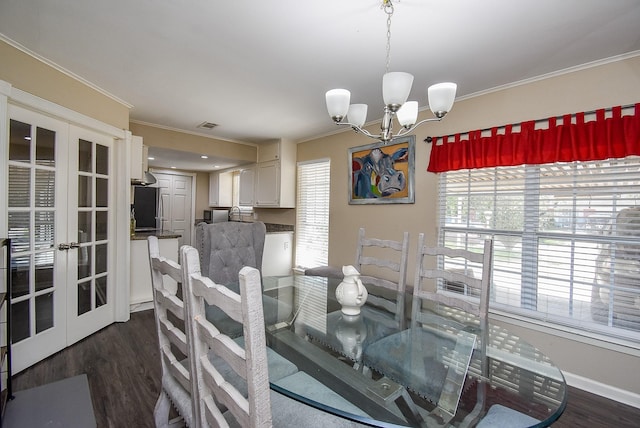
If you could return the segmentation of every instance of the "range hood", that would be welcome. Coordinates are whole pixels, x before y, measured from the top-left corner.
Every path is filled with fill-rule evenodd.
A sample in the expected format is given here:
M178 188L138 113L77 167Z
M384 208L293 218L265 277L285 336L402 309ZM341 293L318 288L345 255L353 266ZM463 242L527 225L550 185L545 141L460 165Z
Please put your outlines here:
M131 180L131 184L138 185L144 185L142 186L152 185L156 183L157 181L156 177L150 172L145 170L143 180Z

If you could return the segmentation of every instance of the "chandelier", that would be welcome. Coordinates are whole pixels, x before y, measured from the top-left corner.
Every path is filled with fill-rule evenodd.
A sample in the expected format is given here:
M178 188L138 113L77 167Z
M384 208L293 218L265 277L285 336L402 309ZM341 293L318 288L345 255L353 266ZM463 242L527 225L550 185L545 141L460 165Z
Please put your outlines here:
M452 108L456 94L457 84L448 82L435 84L428 88L428 100L430 109L435 117L423 120L417 123L418 101L407 101L414 78L411 74L404 72L389 72L390 57L391 23L394 8L391 0L382 0L381 8L387 15L386 72L383 77L383 90L384 110L380 134L375 135L362 128L366 120L368 106L364 104L350 104L350 91L343 89L332 89L326 93L326 102L329 115L337 125L348 125L357 133L362 133L368 137L380 140L386 143L393 139L392 122L395 115L402 128L394 137L398 137L407 134L423 123L433 121L440 121Z

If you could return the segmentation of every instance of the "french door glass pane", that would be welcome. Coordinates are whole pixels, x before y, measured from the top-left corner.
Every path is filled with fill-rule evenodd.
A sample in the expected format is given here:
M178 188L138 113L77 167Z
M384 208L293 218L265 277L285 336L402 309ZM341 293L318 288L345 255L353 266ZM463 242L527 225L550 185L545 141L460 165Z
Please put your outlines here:
M103 178L96 178L96 207L108 207L108 180Z
M36 292L54 287L54 280L53 276L54 272L54 259L55 255L53 251L47 252L36 254L35 261L35 290Z
M55 132L53 131L38 127L36 131L36 164L51 167L55 167Z
M80 175L82 176L78 176L78 207L92 207L92 176L84 176Z
M98 174L107 175L109 170L109 149L107 146L96 144L96 173Z
M78 263L77 276L79 280L89 277L91 274L91 254L92 250L91 246L83 246L78 249Z
M101 277L96 278L95 283L95 302L96 308L106 304L107 302L107 281L108 277L106 275Z
M79 163L79 171L84 172L93 172L92 152L92 148L93 144L88 141L80 139L79 142L79 155L78 159Z
M30 315L29 300L25 300L17 303L12 303L11 313L12 319L11 327L12 343L16 343L29 337L30 333Z
M31 126L28 124L14 120L10 120L10 133L9 156L9 161L17 161L28 162L30 161L31 133Z
M54 232L54 223L55 213L52 211L35 212L35 225L33 234L34 236L35 249L40 250L53 248L55 239Z
M12 249L13 253L18 253L30 250L30 212L8 212L8 233L10 238L12 238Z
M91 309L91 282L90 280L78 284L77 289L78 304L77 313L79 315L89 312Z
M51 170L36 169L35 174L35 207L55 207L55 171Z
M107 248L107 244L100 244L95 246L95 275L103 273L107 271L107 254L108 256Z
M108 218L108 211L96 211L96 234L95 241L107 240L107 232L108 228L107 224Z
M36 297L35 301L36 325L36 333L39 333L53 327L53 316L54 312L53 307L53 303L54 293L50 292Z
M31 179L30 168L25 168L12 165L9 165L9 175L8 198L8 207L30 207L31 185Z
M91 210L86 212L78 212L78 241L76 242L83 243L90 242L92 238L92 214Z
M23 296L29 293L30 275L30 256L12 257L12 277L11 298L14 299L18 297Z

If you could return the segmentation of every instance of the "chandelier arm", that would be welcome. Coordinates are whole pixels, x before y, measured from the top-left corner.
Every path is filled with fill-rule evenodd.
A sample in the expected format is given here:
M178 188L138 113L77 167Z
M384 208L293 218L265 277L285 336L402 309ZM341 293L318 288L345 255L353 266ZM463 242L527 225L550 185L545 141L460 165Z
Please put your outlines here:
M438 118L437 117L433 118L425 119L407 128L408 127L402 127L402 129L394 136L399 137L405 135L411 132L417 128L419 126L424 123L429 122L441 121L442 119L443 118Z
M372 138L379 139L382 137L379 135L374 135L365 129L362 128L357 125L347 122L333 122L337 125L349 126L357 133L361 133L366 136Z

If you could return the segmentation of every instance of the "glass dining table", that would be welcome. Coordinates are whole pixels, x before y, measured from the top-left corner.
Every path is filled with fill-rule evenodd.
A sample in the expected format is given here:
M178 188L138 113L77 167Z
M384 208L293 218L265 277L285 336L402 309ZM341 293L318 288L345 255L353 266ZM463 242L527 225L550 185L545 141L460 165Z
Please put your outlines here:
M487 334L482 336L477 319L454 308L424 305L423 310L437 314L430 325L412 326L409 310L397 315L365 303L359 315L344 315L334 293L341 280L314 276L294 275L283 277L263 277L263 296L267 345L323 385L332 394L320 393L303 385L287 384L275 379L271 384L272 389L327 412L373 426L420 426L424 427L459 426L497 427L504 426L549 426L563 413L567 398L567 387L562 373L548 357L516 335L490 322ZM392 338L404 336L409 344L391 358L395 368L390 367L389 358L376 358L376 354L393 352L384 345ZM370 294L387 295L390 302L399 296L367 285ZM409 295L399 297L407 303L403 307L411 308Z

